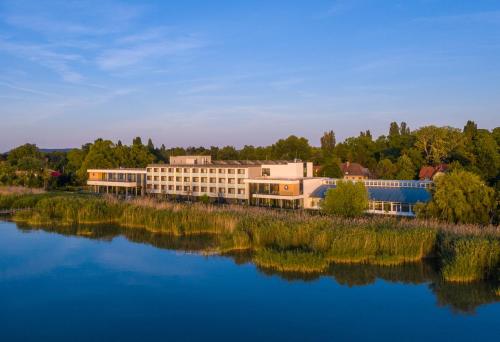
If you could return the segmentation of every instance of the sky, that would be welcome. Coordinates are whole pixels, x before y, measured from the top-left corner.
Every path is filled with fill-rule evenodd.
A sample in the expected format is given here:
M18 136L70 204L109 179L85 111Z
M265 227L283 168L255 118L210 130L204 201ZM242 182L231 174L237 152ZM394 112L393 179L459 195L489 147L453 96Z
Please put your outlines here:
M30 141L44 148L76 147L100 137L129 144L135 136L150 137L157 146L266 145L291 134L307 137L316 146L324 130L334 130L339 141L369 128L374 136L387 133L390 121L406 121L412 129L430 124L462 127L469 118L475 120L480 127L491 129L500 125L500 0L429 0L233 1L166 1L76 1L0 0L0 152Z

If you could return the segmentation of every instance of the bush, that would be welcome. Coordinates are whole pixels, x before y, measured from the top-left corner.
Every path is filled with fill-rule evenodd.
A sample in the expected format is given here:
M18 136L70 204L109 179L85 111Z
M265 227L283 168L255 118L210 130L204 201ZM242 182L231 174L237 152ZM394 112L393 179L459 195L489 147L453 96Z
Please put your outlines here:
M321 207L324 212L330 214L347 217L355 217L363 215L368 206L368 194L364 184L360 182L338 181L336 187L327 191L325 199L321 203Z

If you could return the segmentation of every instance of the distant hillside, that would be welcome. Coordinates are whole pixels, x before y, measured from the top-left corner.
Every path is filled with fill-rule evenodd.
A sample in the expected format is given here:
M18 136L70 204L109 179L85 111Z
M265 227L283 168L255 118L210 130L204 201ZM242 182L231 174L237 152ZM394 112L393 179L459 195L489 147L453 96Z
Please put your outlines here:
M44 153L61 152L67 152L73 149L74 148L40 148L39 151Z

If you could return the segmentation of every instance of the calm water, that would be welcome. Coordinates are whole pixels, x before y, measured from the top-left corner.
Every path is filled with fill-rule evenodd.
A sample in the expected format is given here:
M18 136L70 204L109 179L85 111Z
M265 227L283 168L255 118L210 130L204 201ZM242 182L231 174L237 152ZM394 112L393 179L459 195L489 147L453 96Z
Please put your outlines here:
M210 237L175 239L139 231L127 231L114 227L40 229L20 228L13 223L0 221L0 341L58 340L62 341L117 340L271 340L394 340L403 341L412 340L441 341L500 340L500 304L490 284L478 284L471 286L454 286L440 283L432 265L424 264L395 268L359 266L335 266L327 274L317 275L278 274L259 269L251 263L251 255L207 256L192 252L208 248L213 242Z

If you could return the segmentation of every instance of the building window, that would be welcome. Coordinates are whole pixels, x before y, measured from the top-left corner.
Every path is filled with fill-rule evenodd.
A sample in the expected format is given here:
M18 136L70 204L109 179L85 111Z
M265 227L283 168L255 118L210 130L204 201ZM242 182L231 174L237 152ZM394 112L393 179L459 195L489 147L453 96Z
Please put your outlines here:
M219 188L219 193L224 194L225 194L225 188Z
M219 182L220 184L224 184L225 183L225 179L223 178L219 178Z
M218 169L218 173L220 174L224 174L225 173L225 169Z
M235 178L229 178L228 181L229 184L236 184L236 182Z
M199 192L199 187L198 186L194 186L193 188L193 192Z
M238 194L240 195L244 195L245 193L245 189L238 189Z
M182 187L179 185L177 185L176 188L177 191L181 191Z
M169 185L168 188L168 190L173 190L174 188L174 186L173 185Z
M153 187L156 191L159 187L157 184L154 184Z
M201 188L201 192L206 192L207 191L207 187L202 186Z
M246 174L245 173L245 169L238 169L237 173L240 175Z
M176 168L176 172L179 173L181 172L181 168Z
M216 178L212 177L210 179L210 183L216 183Z
M168 181L174 181L174 177L173 176L169 176L168 179Z
M188 177L184 177L184 182L189 182L190 180L190 178Z
M235 169L228 169L228 174L235 174Z
M167 171L166 170L165 168L161 168L160 171L161 172L163 173Z
M158 168L154 168L154 172L158 172Z
M189 171L189 169L188 168L184 168L183 171L184 173L188 173Z
M166 186L165 185L161 185L161 190L165 190Z
M161 176L161 181L166 181L167 176L166 178L166 176Z
M216 193L216 187L210 187L210 193Z
M153 171L152 170L151 168L147 168L147 172L149 173Z
M168 168L168 172L171 173L175 172L174 171L174 169L172 168Z
M196 168L192 168L192 173L198 173L198 169Z
M201 168L200 171L200 173L206 173L206 169L205 168Z
M176 181L179 182L180 182L182 181L182 177L178 176L177 178L176 176Z
M184 186L184 191L190 191L190 186Z
M238 184L244 184L244 179L243 178L239 178L238 180Z
M151 176L147 176L147 180L151 181L152 179L152 177Z
M216 169L209 169L209 173L213 174L216 173Z
M199 177L193 177L192 181L193 179L193 182L199 182Z
M207 177L201 177L201 181L202 183L206 183L207 181Z
M271 175L270 168L262 168L262 176L269 176Z
M228 188L228 193L231 194L235 194L235 189L233 188Z

